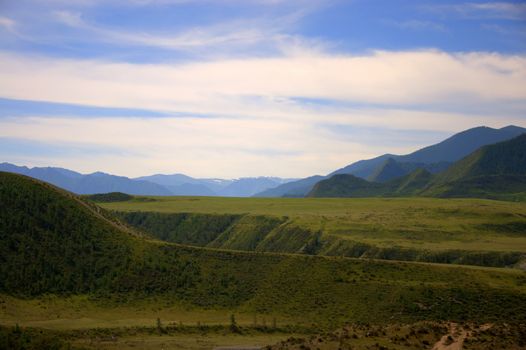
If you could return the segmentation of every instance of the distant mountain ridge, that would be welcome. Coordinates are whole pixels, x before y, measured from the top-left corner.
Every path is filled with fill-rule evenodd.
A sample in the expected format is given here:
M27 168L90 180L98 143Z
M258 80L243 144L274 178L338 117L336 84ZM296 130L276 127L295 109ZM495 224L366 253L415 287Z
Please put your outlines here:
M295 181L292 181L270 189L265 190L254 195L256 197L302 197L317 183L322 180L326 178L326 176L315 175L313 176Z
M136 181L125 177L112 175L100 172L84 175L67 169L50 167L35 168L21 167L7 163L0 163L0 170L29 176L49 183L75 193L80 194L92 194L97 193L120 192L136 195L161 195L159 196L172 195L169 190L160 185L145 181Z
M443 171L454 162L459 160L483 146L505 141L526 133L526 128L515 126L509 126L498 129L482 126L469 129L456 134L439 143L421 149L406 155L385 154L371 159L358 161L320 178L319 181L326 179L339 174L351 174L357 177L373 181L386 182L401 176L406 175L419 168L423 168L432 173L437 173ZM317 182L310 181L306 178L277 187L255 195L265 197L276 197L289 196L290 189L294 188L294 196L306 196Z
M275 177L247 177L230 180L209 178L199 179L180 174L167 175L157 174L158 175L146 176L138 178L136 180L146 180L166 187L175 195L191 195L214 196L237 197L244 197L251 196L257 193L297 179L286 179Z
M29 176L52 184L59 187L78 194L91 194L115 192L120 192L132 195L150 195L165 196L176 195L199 196L232 196L247 197L259 192L285 183L290 180L274 177L241 178L233 180L215 179L197 179L181 174L165 175L159 174L131 179L127 177L113 175L101 172L97 172L90 174L83 174L63 168L53 167L36 167L30 168L7 163L0 163L0 171L4 171Z
M314 197L341 197L402 196L455 197L471 197L501 199L526 200L526 133L510 140L482 147L455 163L447 169L437 174L432 174L427 170L420 168L408 174L383 183L366 181L351 174L338 174L316 184L307 196Z
M303 197L310 193L318 182L328 179L335 175L348 174L371 182L386 183L410 174L419 169L423 169L432 174L443 172L455 162L481 147L512 139L526 132L525 128L514 126L508 126L500 129L485 127L476 127L456 134L437 144L423 148L407 155L385 154L375 158L358 161L325 176L317 175L302 179L285 179L274 177L250 177L231 180L209 178L199 179L182 174L173 174L169 175L159 174L131 179L126 177L97 172L90 174L83 174L63 168L51 167L39 167L31 168L5 163L0 163L0 170L21 174L39 179L78 194L88 194L118 192L134 195L157 195L161 196L176 195L188 196L275 197Z

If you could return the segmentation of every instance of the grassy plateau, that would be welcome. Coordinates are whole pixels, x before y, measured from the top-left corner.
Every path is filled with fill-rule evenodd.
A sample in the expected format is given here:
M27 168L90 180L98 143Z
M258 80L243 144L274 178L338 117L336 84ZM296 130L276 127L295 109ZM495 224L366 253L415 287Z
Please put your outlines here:
M476 199L394 198L229 198L207 197L136 197L131 200L98 204L105 208L123 213L121 219L159 238L178 243L232 249L299 253L309 248L313 254L359 257L495 266L520 265L526 253L526 203ZM209 223L208 227L202 227L205 222Z

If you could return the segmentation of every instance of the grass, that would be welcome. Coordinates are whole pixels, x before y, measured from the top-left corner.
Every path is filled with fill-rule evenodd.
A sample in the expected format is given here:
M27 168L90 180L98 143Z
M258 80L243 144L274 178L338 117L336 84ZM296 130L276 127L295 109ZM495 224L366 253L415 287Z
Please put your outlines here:
M188 305L178 304L156 297L131 301L124 304L117 301L99 300L83 295L64 296L48 295L33 299L21 299L6 295L0 295L0 325L11 327L18 325L24 328L29 327L39 333L43 330L71 344L75 347L91 349L204 349L211 349L218 346L235 346L239 345L262 346L279 342L293 336L304 336L306 332L314 331L289 325L294 320L277 317L275 323L278 328L273 329L273 318L252 313L235 313L236 322L243 331L234 334L229 330L231 310L223 309L207 309L193 308ZM157 318L160 319L163 331L166 327L174 329L167 334L159 334L157 326ZM269 329L259 328L265 323Z
M144 327L59 331L20 327L0 327L0 349L18 350L47 349L137 349L177 349L202 350L225 346L229 348L238 346L243 347L265 346L269 350L316 349L321 350L344 349L366 350L374 349L411 350L437 348L471 349L475 350L490 349L523 349L526 344L526 329L524 324L516 324L500 323L494 324L438 322L420 322L409 324L394 323L387 325L351 324L335 330L312 333L289 332L252 327L246 327L237 332L233 332L227 328L203 326L191 328L187 327L184 331L179 327L168 326L161 329Z
M523 271L512 269L471 268L467 267L319 256L304 254L282 254L193 247L146 238L126 229L97 206L88 204L76 197L35 180L16 175L0 174L0 199L4 205L0 215L0 251L3 262L0 266L0 292L29 300L51 294L62 297L86 295L115 314L119 314L119 307L148 301L154 303L158 311L175 307L175 314L181 305L190 310L222 311L224 316L233 313L243 315L257 314L269 319L292 320L295 325L333 327L348 322L383 323L394 317L397 321L412 322L423 320L466 319L485 321L506 320L522 320L526 318L526 277ZM276 251L298 250L313 254L319 249L318 235L310 236L310 231L288 223L274 220L267 227L278 227L269 233L257 232L265 235L256 248L263 246ZM190 215L185 215L182 222L189 227L207 228L215 235L214 227L225 224L224 218L205 225ZM78 319L88 323L95 318L87 309L72 317L65 317L60 313L45 317L44 321ZM249 223L259 226L269 222L261 217L249 215L239 218L237 225L247 218L245 234L253 231ZM160 316L143 316L123 317L108 321L155 319ZM226 242L240 244L242 236L225 234ZM12 312L19 317L24 312ZM94 314L105 314L101 309Z
M158 317L164 325L182 325L195 328L198 324L212 326L221 325L227 327L230 323L230 317L233 311L225 308L219 309L205 309L155 296L147 299L138 299L123 303L116 301L101 300L85 295L74 295L68 296L48 295L32 299L22 299L6 295L0 295L0 324L12 326L16 325L53 330L83 330L101 328L140 327L155 327ZM280 316L268 316L246 311L235 312L236 322L241 326L253 326L255 317L258 324L262 324L264 317L266 323L270 326L274 317L278 326L283 326L297 323L297 319Z
M412 252L395 255L392 259L433 261L423 257L446 251L457 250L470 253L491 252L515 252L513 259L504 258L503 261L520 259L520 255L526 253L526 203L519 203L477 199L390 198L231 198L209 197L138 197L128 201L99 204L106 209L128 212L133 211L169 213L190 213L194 214L268 216L280 219L284 217L289 226L307 230L314 234L321 231L324 244L319 253L330 255L360 256L360 248L357 243L380 249L401 248ZM222 245L214 242L215 236L204 245L236 249L299 252L296 246L285 249L276 249L276 244L255 246L253 241L245 248L241 245ZM389 258L390 253L372 251L373 257ZM467 258L456 261L470 264L473 259ZM435 260L447 262L448 258L440 257ZM193 244L189 241L175 240L174 242ZM280 238L283 243L287 238Z
M190 327L168 326L160 328L152 327L99 328L76 330L51 330L15 325L17 326L0 326L0 350L29 350L62 349L66 350L109 349L170 349L207 350L222 346L232 347L239 346L251 347L268 345L284 341L291 337L305 336L305 333L299 333L289 330L275 329L275 330L253 327L246 327L237 332L232 332L229 327L213 326L198 326Z
M189 346L196 334L233 337L237 327L229 331L230 315L235 314L243 335L279 334L249 327L255 315L268 324L276 317L279 332L285 335L307 329L327 330L350 324L388 325L426 321L443 322L447 320L462 322L524 324L526 320L526 274L518 269L503 269L309 255L318 252L321 237L296 223L308 216L298 214L287 218L257 214L218 218L204 223L189 214L167 220L171 224L190 230L197 227L232 244L245 245L244 235L257 232L247 243L272 249L301 251L305 254L281 254L265 251L239 251L175 244L149 238L127 228L105 211L72 195L31 179L0 173L0 200L3 205L0 215L0 293L0 324L38 327L33 344L55 341L38 332L42 329L90 347L165 347L164 332L180 335L182 327L189 337L180 339ZM488 230L499 230L509 237L522 237L519 208L498 208L498 202L482 202L481 208L489 210L489 215L500 215L501 221L488 222L466 209L436 207L427 202L433 215L454 215L478 219L477 224ZM242 228L235 232L214 230L231 219ZM8 341L28 340L20 331L13 331ZM328 242L330 248L336 251L342 241ZM156 333L157 318L163 324ZM114 334L125 342L115 341Z
M187 334L179 334L167 336L157 336L153 335L147 336L142 335L121 337L114 340L102 340L94 341L91 339L80 339L73 342L74 345L92 347L95 349L132 349L156 350L160 349L169 350L208 350L223 346L265 346L283 341L292 336L299 336L296 334L252 334L246 335L224 334L206 334L194 334L190 336Z

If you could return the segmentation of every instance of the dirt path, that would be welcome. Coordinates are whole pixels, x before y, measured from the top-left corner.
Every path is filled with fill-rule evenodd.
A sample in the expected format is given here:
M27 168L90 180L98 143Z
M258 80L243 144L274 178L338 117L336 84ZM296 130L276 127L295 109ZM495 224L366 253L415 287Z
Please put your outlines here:
M451 323L449 327L449 333L445 335L433 346L432 350L461 350L463 346L463 343L467 336L467 331L460 327L455 323Z

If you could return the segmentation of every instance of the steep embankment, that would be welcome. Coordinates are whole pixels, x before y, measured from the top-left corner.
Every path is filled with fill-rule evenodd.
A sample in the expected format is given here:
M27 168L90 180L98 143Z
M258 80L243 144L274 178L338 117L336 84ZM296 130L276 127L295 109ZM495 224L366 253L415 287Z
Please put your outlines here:
M415 264L261 253L246 253L196 248L147 240L128 231L95 206L88 205L78 198L41 182L17 175L0 173L0 263L0 292L25 297L46 294L97 294L99 298L114 296L125 301L127 296L167 298L173 302L182 302L190 306L284 315L306 323L311 322L337 324L350 321L385 322L392 317L402 321L426 319L475 319L480 322L500 320L523 321L526 316L526 277L522 272Z
M316 230L293 218L264 215L231 214L178 213L137 212L114 212L120 219L139 230L164 241L189 245L233 250L290 253L361 258L371 258L391 260L412 261L501 267L516 265L526 255L520 251L486 251L482 249L470 250L457 243L455 248L429 249L425 247L404 247L400 245L385 246L376 244L369 240L342 236L342 230L324 232L322 228ZM517 236L526 225L526 222L513 222L509 224L488 224L476 225L474 229L500 233L501 236L512 235ZM453 234L441 231L432 240L440 240ZM421 220L425 221L426 217L422 215ZM410 181L404 184L410 187ZM338 221L337 217L330 220ZM373 225L370 230L376 230ZM485 237L491 240L491 235ZM422 232L422 239L426 232Z

